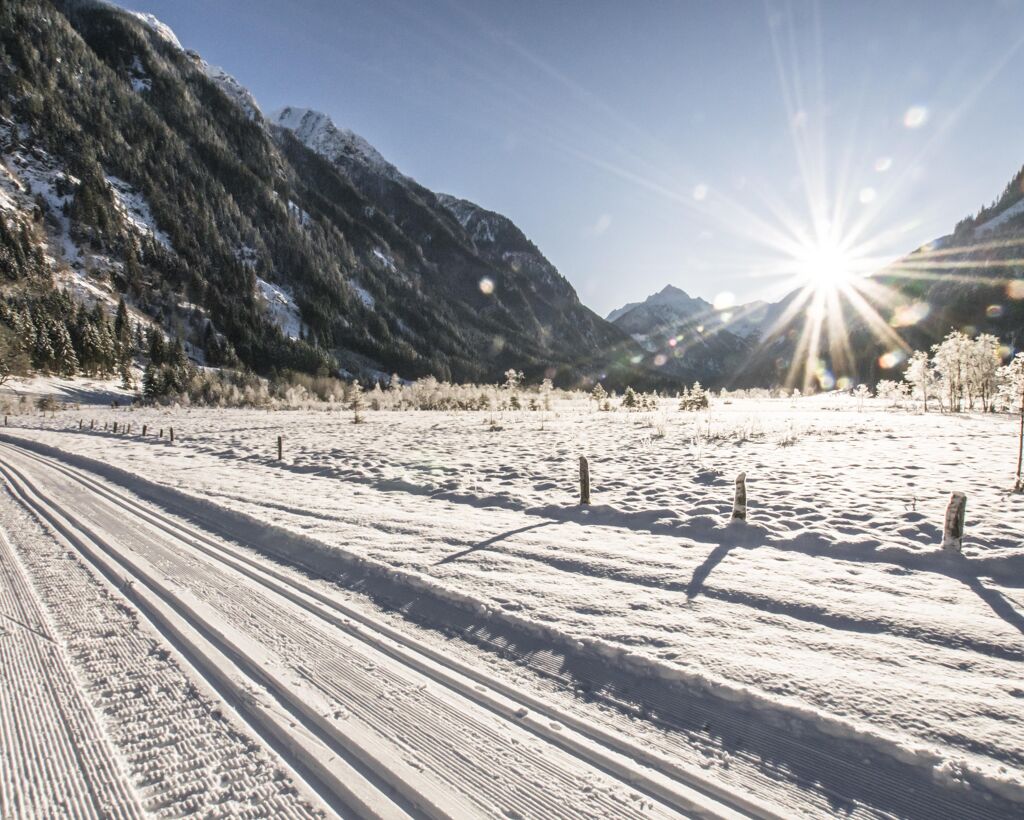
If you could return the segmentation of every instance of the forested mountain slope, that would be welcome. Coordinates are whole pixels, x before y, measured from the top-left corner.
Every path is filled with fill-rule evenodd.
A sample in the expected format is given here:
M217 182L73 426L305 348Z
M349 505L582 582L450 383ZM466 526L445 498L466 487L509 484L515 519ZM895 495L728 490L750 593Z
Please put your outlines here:
M511 222L476 206L437 195L404 176L349 131L357 152L328 155L306 135L266 120L247 91L222 71L183 48L159 22L93 1L9 0L0 9L0 110L5 304L57 338L60 324L73 329L78 307L99 304L110 314L122 293L140 322L152 322L184 340L195 358L214 365L242 363L264 373L279 369L376 375L396 371L407 378L429 375L455 380L495 380L508 366L568 383L594 377L617 383L668 384L672 377L647 365L643 351L624 334L583 306L571 286ZM48 289L53 279L74 298L55 309Z

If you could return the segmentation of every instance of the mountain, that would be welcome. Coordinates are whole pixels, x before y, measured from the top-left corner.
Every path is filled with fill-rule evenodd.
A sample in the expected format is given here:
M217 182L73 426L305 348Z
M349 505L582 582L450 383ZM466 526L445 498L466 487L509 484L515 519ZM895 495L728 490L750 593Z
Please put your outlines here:
M642 302L628 303L622 307L611 311L606 317L608 321L614 322L621 317L638 309L642 310L640 315L657 315L666 317L673 315L683 318L687 318L696 314L709 313L712 309L712 305L703 299L690 297L686 292L671 285L667 285L663 290L648 297Z
M457 381L496 381L511 367L567 385L603 378L608 386L666 387L695 375L687 365L659 366L625 333L583 306L571 285L509 219L472 203L432 192L398 170L365 140L314 110L290 107L265 117L253 96L230 75L183 48L171 30L151 16L133 14L96 0L9 0L0 7L0 80L8 93L0 100L1 202L0 263L6 272L0 319L37 339L38 361L67 334L80 347L86 323L103 336L105 319L123 296L133 320L181 338L195 360L214 365L245 365L263 374L285 369L377 377L394 371L409 379L429 375ZM50 287L72 299L49 297Z
M1010 352L1024 349L1024 262L1019 251L1024 245L1024 168L1019 170L994 202L959 222L951 232L902 257L861 282L852 282L852 294L838 293L838 310L832 307L820 327L816 355L809 344L816 321L800 288L771 304L756 302L722 311L671 286L639 303L629 303L607 317L651 353L672 354L684 342L668 343L678 336L689 339L702 354L687 353L690 366L716 372L722 386L744 386L789 383L795 386L829 386L843 376L853 384L900 378L910 350L927 350L956 328L972 336L983 332L997 336Z
M735 333L729 323L733 317L733 312L715 310L712 304L701 298L690 297L685 291L670 285L641 302L628 304L611 312L608 317L614 325L627 334L657 360L666 359L675 365L683 365L706 385L720 385L731 382L731 376L748 356L751 346L746 337L750 331L748 325L743 325L744 333Z

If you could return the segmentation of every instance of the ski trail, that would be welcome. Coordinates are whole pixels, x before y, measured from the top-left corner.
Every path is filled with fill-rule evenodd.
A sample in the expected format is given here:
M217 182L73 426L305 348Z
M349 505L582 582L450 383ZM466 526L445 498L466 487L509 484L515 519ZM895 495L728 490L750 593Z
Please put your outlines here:
M0 530L0 641L0 759L6 764L0 768L0 817L38 817L59 815L80 818L142 818L142 808L128 786L89 704L84 699L63 651L54 638L41 607L5 532Z
M600 814L648 816L670 809L709 816L733 816L737 811L660 772L651 771L567 724L558 724L494 690L382 632L376 624L357 623L279 577L256 578L266 567L244 566L231 551L186 536L178 523L106 490L78 473L62 467L63 483L53 483L55 465L33 456L32 474L47 487L45 493L33 489L34 482L8 462L3 471L43 513L77 522L73 526L176 608L179 614L197 622L225 648L230 643L232 660L278 682L274 694L287 700L301 694L305 717L327 745L341 746L418 808L436 816L483 814L565 817ZM370 741L389 752L366 756ZM772 813L747 806L742 814L764 816ZM377 633L367 640L358 634L369 627ZM67 477L79 480L77 489L69 489Z

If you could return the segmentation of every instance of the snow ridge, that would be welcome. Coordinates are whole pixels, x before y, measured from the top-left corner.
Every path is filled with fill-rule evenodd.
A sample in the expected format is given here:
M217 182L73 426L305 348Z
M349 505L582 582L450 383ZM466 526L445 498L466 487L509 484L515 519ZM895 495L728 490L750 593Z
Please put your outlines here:
M180 50L184 50L182 45L171 28L152 14L134 11L127 11L127 13L139 20L166 42Z
M211 64L197 55L195 55L198 65L205 75L212 81L234 102L238 105L250 120L256 120L262 118L262 111L253 94L234 77L219 66Z
M288 106L274 112L269 116L272 122L293 132L298 139L314 151L332 162L344 160L353 161L398 182L406 179L395 166L388 162L370 143L350 129L337 127L328 115L311 109Z

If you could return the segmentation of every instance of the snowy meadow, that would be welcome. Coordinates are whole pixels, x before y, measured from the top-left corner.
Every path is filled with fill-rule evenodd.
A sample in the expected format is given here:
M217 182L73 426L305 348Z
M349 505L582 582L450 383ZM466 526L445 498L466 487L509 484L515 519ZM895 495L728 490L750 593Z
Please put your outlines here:
M958 789L983 788L1010 800L1024 800L1024 695L1019 673L1024 647L1024 497L1013 492L1018 419L1001 413L923 413L878 399L832 394L798 398L712 398L707 409L680 411L678 399L661 399L642 410L602 411L592 397L554 394L531 410L361 411L320 402L294 410L238 410L171 407L67 410L11 416L7 434L63 452L140 487L204 505L206 519L228 512L266 537L267 551L338 575L353 568L436 598L565 652L597 657L615 667L749 708L793 730L863 745L894 765L916 767ZM967 494L963 552L942 549L944 515L952 491ZM710 737L684 752L728 779L730 768ZM732 521L735 478L746 474L747 521ZM592 504L579 505L579 456L589 459Z

